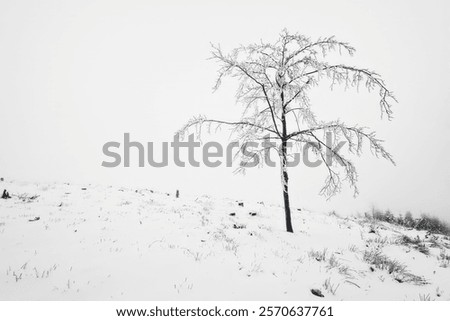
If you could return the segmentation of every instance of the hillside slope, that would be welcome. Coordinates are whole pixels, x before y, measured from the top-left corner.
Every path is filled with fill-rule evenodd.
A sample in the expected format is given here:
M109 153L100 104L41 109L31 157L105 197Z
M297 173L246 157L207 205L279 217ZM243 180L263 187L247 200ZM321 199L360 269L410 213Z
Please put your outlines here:
M0 300L281 300L450 300L449 238L441 235L427 235L424 231L408 230L401 227L360 218L342 218L332 214L313 213L306 210L295 210L293 214L295 234L284 232L283 209L277 206L245 203L243 208L234 200L213 199L207 196L187 198L150 191L98 186L80 186L68 184L28 184L11 181L0 183L1 192L6 188L13 197L0 200ZM315 296L310 290L319 290L324 297Z

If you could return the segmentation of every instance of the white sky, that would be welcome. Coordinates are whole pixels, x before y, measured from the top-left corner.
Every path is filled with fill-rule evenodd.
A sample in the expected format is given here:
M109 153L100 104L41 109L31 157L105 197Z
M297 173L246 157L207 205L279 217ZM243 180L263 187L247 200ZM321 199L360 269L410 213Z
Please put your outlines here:
M0 0L0 177L36 181L66 181L137 186L170 191L178 188L182 193L207 194L281 202L279 170L273 168L249 170L245 177L233 175L230 168L130 168L105 169L100 166L103 160L102 145L109 140L122 141L123 133L128 131L134 140L161 142L171 140L175 131L193 115L204 114L211 117L232 120L239 116L240 108L234 101L235 82L230 80L216 93L212 92L217 66L209 59L209 42L220 43L225 50L262 39L273 40L283 28L313 37L336 35L339 40L348 41L357 49L355 57L346 61L354 65L374 69L382 75L399 100L394 107L394 121L380 121L377 94L354 93L337 90L330 92L326 83L312 94L312 103L315 111L326 121L338 118L350 124L368 125L376 131L396 160L396 167L375 158L369 153L356 161L360 176L360 196L354 200L349 189L329 202L317 195L325 176L325 169L291 168L291 200L295 206L324 210L337 209L341 214L368 210L372 205L397 211L427 212L450 219L450 151L449 88L450 82L449 1L244 1L209 2L205 1L55 1L10 1Z

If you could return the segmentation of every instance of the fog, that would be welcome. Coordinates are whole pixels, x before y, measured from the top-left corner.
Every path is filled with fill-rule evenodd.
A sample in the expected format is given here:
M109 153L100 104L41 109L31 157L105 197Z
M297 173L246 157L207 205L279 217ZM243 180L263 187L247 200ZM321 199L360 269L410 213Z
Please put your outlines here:
M398 212L429 213L450 220L450 170L450 150L449 86L450 82L450 30L448 21L449 1L365 1L245 1L208 2L204 1L30 1L1 1L0 6L0 133L1 140L0 176L9 179L42 182L75 182L149 188L172 192L179 188L181 195L208 195L282 203L282 195L279 168L251 168L245 176L233 174L233 168L222 166L215 168L186 166L177 168L172 160L167 167L138 166L137 157L130 167L103 168L102 162L108 159L102 152L103 144L114 141L123 143L124 133L129 133L132 140L146 144L154 141L155 151L165 142L171 142L176 131L193 116L201 114L217 119L237 120L243 108L235 102L236 79L227 79L217 92L212 91L218 66L209 57L210 43L220 43L224 51L261 39L274 41L283 28L315 38L332 35L353 45L357 51L353 58L343 58L347 63L375 70L382 75L400 103L393 105L394 117L393 121L381 120L377 93L358 92L336 88L332 91L326 82L311 93L312 108L322 120L340 119L350 124L367 126L376 131L394 157L396 166L367 152L360 158L353 157L359 173L359 196L355 199L350 188L329 200L317 195L327 175L324 167L310 168L301 165L290 169L291 200L294 206L325 211L335 210L343 215L367 212L373 206ZM203 136L203 142L214 140L226 145L229 133L224 126L220 133Z

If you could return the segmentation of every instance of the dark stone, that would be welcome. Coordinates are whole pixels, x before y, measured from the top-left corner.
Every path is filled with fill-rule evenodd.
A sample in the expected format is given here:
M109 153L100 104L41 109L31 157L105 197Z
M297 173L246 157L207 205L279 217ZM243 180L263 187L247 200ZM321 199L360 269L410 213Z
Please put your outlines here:
M3 193L1 198L4 199L8 199L12 197L10 196L8 191L5 189L3 192Z
M312 289L310 290L313 295L320 297L324 297L324 296L320 290L318 289Z

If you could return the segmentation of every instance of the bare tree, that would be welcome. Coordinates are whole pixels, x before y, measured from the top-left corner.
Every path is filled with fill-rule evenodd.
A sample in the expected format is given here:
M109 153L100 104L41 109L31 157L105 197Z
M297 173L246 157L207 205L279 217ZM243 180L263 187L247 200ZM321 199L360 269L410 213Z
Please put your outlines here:
M340 121L325 122L317 119L311 108L308 93L310 89L320 84L323 79L331 80L331 86L337 85L357 89L363 84L369 91L378 90L380 100L381 116L386 115L389 121L392 117L391 105L396 100L392 92L388 90L383 79L375 71L342 64L330 64L325 60L330 52L353 55L355 49L347 43L338 41L334 37L322 38L316 41L299 34L291 34L284 29L275 43L261 42L237 48L226 55L219 46L212 45L212 59L219 63L218 77L213 90L218 90L224 77L236 77L239 83L236 95L238 102L243 104L244 109L240 121L227 121L208 119L202 116L191 119L178 133L183 134L193 127L200 131L203 126L230 125L241 144L256 140L275 139L280 143L277 149L280 158L282 187L287 231L293 232L289 199L288 173L287 168L289 153L287 145L308 144L323 161L328 171L328 175L320 194L330 197L340 191L343 180L347 180L356 195L358 191L356 184L357 180L357 172L352 162L322 138L327 132L333 134L336 139L342 139L348 143L348 151L359 156L363 149L363 141L368 141L371 150L377 157L381 156L394 164L392 157L382 146L382 141L376 138L375 133L363 127L347 125ZM325 160L327 153L331 153L337 161L330 163Z

